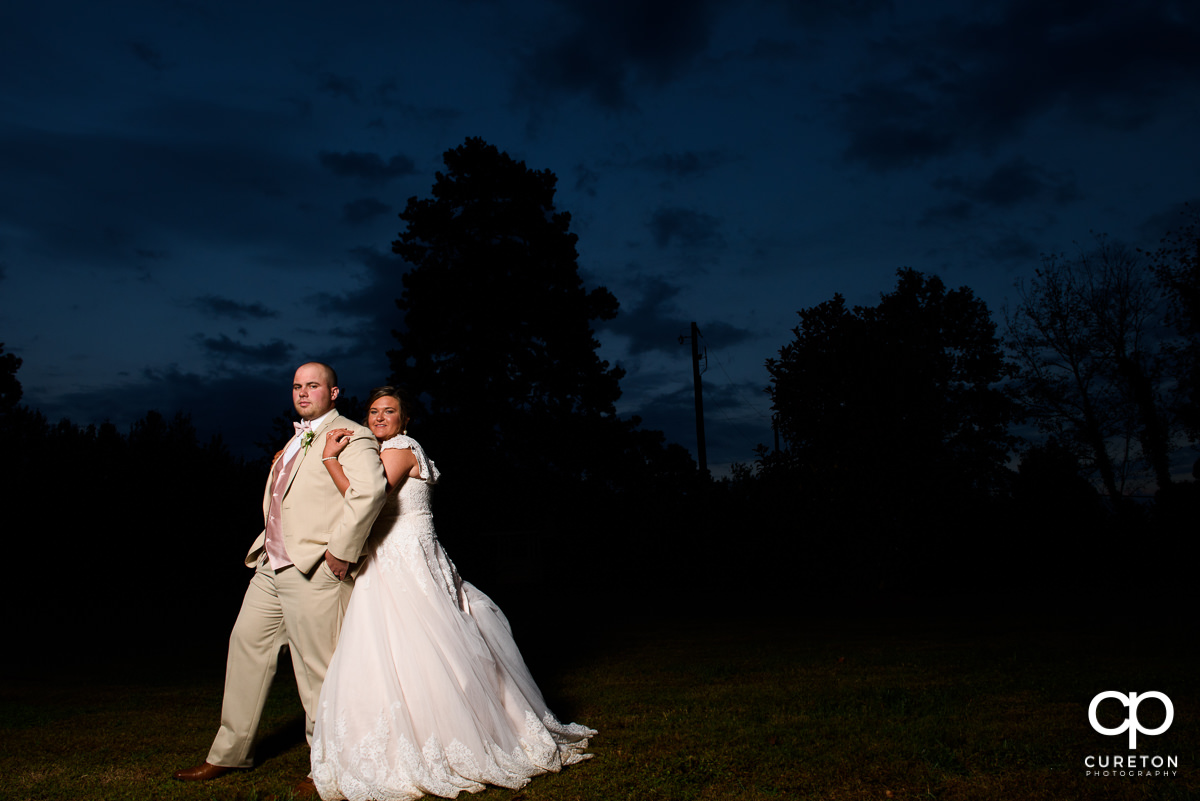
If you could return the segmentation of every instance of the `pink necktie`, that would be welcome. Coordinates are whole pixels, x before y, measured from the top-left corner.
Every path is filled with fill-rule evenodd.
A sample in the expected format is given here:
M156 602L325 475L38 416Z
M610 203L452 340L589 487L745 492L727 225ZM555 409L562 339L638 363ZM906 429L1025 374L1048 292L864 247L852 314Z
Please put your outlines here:
M282 495L291 472L304 446L297 448L290 458L280 460L276 465L277 473L272 482L272 495L266 524L265 547L271 567L276 571L293 564L286 550L281 524L281 507ZM296 435L301 437L312 430L310 422L306 420L301 423L293 423Z

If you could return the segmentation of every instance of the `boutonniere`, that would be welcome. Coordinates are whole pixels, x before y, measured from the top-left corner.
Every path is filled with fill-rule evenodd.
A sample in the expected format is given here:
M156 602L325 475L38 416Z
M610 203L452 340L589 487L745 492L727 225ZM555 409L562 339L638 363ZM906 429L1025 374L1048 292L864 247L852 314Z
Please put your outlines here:
M302 435L301 442L301 447L306 454L308 449L315 437L315 433L311 430L306 432Z

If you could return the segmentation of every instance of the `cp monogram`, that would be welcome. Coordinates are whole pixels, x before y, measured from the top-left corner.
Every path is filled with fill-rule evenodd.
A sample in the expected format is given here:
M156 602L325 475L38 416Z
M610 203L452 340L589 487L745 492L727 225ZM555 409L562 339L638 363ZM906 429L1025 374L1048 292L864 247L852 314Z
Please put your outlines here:
M1155 691L1140 694L1131 691L1127 696L1114 690L1098 693L1091 701L1088 713L1090 723L1093 729L1099 733L1112 736L1129 730L1129 749L1136 749L1136 738L1138 732L1148 735L1157 735L1166 731L1173 722L1174 711L1172 702L1165 694ZM1115 728L1103 728L1097 720L1096 711L1100 702L1108 698L1116 699L1129 708L1129 716L1124 723ZM1144 729L1138 721L1137 706L1147 698L1157 698L1164 705L1166 714L1163 724L1155 729Z

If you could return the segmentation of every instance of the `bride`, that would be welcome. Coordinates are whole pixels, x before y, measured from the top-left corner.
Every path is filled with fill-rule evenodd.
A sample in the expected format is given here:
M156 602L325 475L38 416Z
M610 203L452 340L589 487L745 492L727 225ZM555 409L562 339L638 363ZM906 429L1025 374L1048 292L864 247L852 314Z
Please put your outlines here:
M391 801L431 795L453 798L461 791L480 792L487 783L517 790L534 777L590 757L583 752L595 731L578 724L561 724L548 709L515 644L506 617L488 597L461 578L435 536L430 495L440 473L418 443L406 435L407 407L397 389L384 386L371 392L367 424L379 440L390 495L372 531L369 553L359 574L321 694L312 744L312 777L322 799ZM348 441L349 430L329 432L323 462L343 495L350 486L336 458Z

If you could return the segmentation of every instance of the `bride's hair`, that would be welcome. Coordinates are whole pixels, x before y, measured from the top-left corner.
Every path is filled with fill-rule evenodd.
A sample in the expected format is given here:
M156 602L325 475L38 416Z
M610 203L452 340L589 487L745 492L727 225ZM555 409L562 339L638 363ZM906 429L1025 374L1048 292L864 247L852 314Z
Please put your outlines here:
M374 403L377 400L384 397L395 397L399 402L400 410L400 415L402 419L411 418L411 411L412 405L410 401L410 397L406 391L398 387L386 385L372 390L367 400L366 406L368 410ZM364 420L365 425L368 420Z

